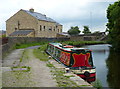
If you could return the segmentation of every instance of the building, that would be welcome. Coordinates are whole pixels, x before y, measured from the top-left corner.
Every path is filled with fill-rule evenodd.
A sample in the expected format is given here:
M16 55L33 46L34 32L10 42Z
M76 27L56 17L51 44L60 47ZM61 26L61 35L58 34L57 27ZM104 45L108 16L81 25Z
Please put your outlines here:
M2 30L0 30L0 35L6 35L6 31Z
M62 25L50 18L43 14L36 12L34 12L34 9L26 10L20 9L22 10L20 10L6 21L6 34L7 36L18 37L56 37L57 33L61 33L62 31Z
M67 32L63 32L61 33L57 33L57 37L70 37L70 36Z
M105 39L106 35L105 32L100 32L98 33L92 33L86 34L82 34L71 36L70 35L70 40L75 41L101 41L104 37Z

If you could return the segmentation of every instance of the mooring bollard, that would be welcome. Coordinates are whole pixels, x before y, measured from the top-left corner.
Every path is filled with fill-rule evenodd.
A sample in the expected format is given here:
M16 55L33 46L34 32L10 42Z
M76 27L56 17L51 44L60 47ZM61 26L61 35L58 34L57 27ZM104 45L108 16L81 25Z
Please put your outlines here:
M50 56L47 58L51 59L53 57Z
M65 68L66 73L69 73L70 71L70 69L69 68Z

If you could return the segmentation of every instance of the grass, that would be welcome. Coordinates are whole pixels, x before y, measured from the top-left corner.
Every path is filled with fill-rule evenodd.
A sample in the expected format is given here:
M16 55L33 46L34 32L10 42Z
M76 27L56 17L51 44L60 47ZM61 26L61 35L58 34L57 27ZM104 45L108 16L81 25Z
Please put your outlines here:
M104 41L61 41L60 43L71 45L78 46L88 45L99 44L106 44L108 42ZM31 46L42 45L43 45L51 42L36 42L38 43L34 42L36 43L26 43L18 44L18 42L15 46L15 49L26 48ZM58 42L57 40L56 42Z
M18 44L18 42L15 46L15 49L27 48L27 47L39 45L42 45L48 42L40 42L36 43L32 42L34 43L26 43Z
M48 61L49 60L48 56L45 51L46 47L47 49L47 44L43 45L37 49L34 49L33 54L34 52L35 57L41 60L42 61Z
M50 68L54 67L54 65L49 63L46 64L47 67L52 67Z
M98 44L106 44L108 42L104 41L66 41L61 43L71 45L78 46L91 45Z
M11 68L13 71L14 72L22 71L23 72L29 72L31 68L32 67L26 66L14 66L16 67L11 67ZM13 70L14 69L16 68L27 68L27 70Z
M100 44L104 44L108 42L105 41L62 41L58 43L61 43L70 45L79 46L87 45ZM14 48L17 49L26 48L31 46L42 45L49 43L51 42L36 42L38 43L34 42L36 43L20 43L22 44L17 43ZM57 40L56 42L58 42Z
M29 58L28 53L29 50L28 49L24 49L24 50L20 59L20 62L24 61L22 62L24 62Z

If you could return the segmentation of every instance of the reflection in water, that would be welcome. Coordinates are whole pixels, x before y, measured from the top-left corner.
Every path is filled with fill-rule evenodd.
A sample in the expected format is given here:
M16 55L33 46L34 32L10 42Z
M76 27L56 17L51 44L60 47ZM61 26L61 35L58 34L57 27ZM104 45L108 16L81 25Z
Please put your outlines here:
M106 66L106 61L109 55L109 46L111 45L105 44L101 45L94 45L84 46L84 47L92 50L93 61L95 66L96 66L96 77L99 81L100 79L100 83L101 82L103 87L108 87L107 78L107 74L108 70Z
M110 53L108 59L106 61L108 69L108 71L107 80L110 87L114 87L114 89L115 89L120 89L120 57L120 53L117 53L112 50L110 50ZM116 86L117 88L115 88ZM118 87L119 87L119 88L118 88Z
M96 66L96 75L97 79L101 81L103 87L114 87L114 89L120 89L120 53L117 53L111 50L109 50L109 46L111 45L105 44L101 45L94 45L84 46L84 47L92 50L93 51L92 53L94 65ZM118 88L115 88L116 87Z

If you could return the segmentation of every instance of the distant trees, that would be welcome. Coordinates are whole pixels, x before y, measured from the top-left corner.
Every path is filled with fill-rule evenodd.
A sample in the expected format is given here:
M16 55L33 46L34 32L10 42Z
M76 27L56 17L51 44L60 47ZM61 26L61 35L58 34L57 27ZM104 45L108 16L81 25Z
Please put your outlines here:
M83 26L84 28L82 32L82 33L87 34L91 33L90 28L89 30L89 26Z
M73 35L77 35L82 31L80 31L78 26L74 26L76 27L72 27L68 30L68 34Z
M115 49L120 51L120 1L115 2L114 4L110 4L107 10L107 15L108 21L107 26L107 30L109 33L109 41Z

